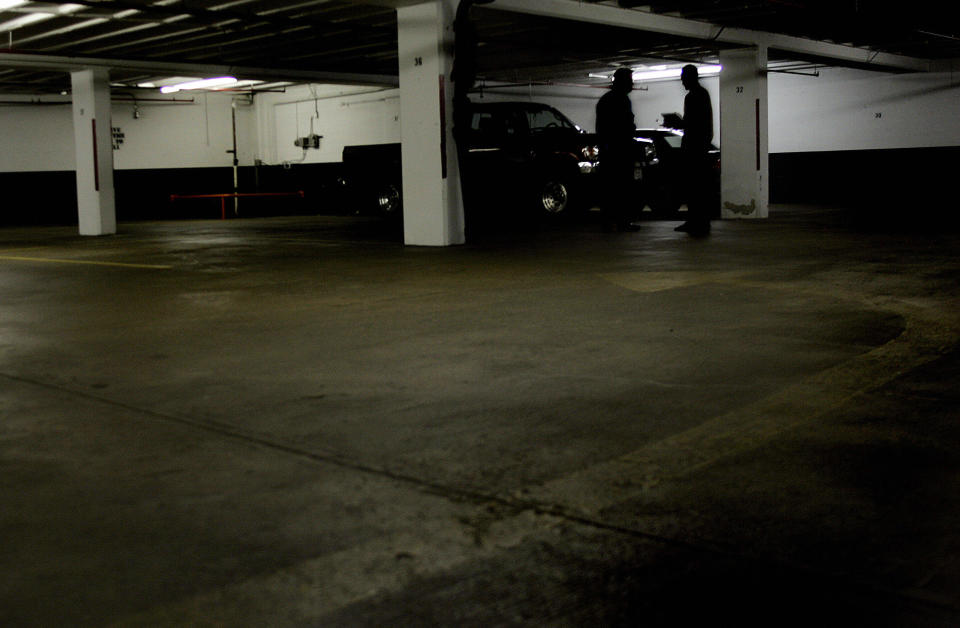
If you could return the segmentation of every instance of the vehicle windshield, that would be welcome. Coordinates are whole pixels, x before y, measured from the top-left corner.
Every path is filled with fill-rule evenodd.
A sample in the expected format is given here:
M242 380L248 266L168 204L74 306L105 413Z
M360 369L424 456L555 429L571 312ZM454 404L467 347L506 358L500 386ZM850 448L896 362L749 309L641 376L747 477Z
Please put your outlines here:
M557 128L564 129L573 130L577 128L574 124L567 119L561 114L551 109L541 109L527 110L526 114L530 133L537 133Z
M663 138L667 143L667 144L673 148L681 148L681 145L683 137L682 135L664 134Z

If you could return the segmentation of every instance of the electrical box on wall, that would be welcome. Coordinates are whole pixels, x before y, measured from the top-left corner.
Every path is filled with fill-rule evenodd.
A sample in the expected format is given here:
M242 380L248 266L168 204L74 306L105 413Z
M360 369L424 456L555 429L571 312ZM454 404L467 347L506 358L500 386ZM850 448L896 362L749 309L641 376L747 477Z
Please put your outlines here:
M311 135L295 139L294 144L298 147L305 149L320 149L320 141L323 136L315 134L311 134Z

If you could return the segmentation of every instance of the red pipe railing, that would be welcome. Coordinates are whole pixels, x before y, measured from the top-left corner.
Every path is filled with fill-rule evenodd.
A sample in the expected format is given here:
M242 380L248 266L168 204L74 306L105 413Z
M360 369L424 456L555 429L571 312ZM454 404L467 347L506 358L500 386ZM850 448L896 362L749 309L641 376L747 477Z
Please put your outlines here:
M191 199L219 198L221 207L221 219L226 219L226 198L256 197L284 197L297 196L304 199L304 191L300 190L295 192L274 192L252 193L229 193L211 194L189 195L170 194L170 201L173 202L178 200Z

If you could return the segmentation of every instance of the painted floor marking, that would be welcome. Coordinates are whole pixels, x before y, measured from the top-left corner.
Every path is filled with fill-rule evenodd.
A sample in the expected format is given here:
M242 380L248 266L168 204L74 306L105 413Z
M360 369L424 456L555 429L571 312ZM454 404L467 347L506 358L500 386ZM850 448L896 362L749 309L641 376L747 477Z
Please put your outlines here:
M0 260L51 263L86 265L149 269L170 269L174 267L168 265L159 265L96 261L63 259L37 257L0 255Z

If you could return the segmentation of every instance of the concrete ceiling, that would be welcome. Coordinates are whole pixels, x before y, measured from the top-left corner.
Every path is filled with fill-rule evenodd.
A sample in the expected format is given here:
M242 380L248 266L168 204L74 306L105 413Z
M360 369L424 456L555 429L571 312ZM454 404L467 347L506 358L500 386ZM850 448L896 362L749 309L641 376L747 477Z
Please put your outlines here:
M196 76L230 70L239 77L271 80L391 83L397 76L396 2L324 0L74 0L68 2L32 2L1 8L18 0L0 0L0 85L0 93L47 94L70 89L65 69L92 59L112 69L112 81L131 86L165 75ZM921 0L886 11L886 3L861 0L702 0L691 2L590 2L586 0L498 0L472 10L480 34L479 73L488 80L588 82L587 74L619 65L669 61L714 61L721 48L742 45L733 33L777 33L794 42L822 42L855 50L857 54L846 60L818 53L815 47L771 46L771 60L883 67L882 58L910 58L920 68L929 61L960 59L960 9L954 4ZM613 18L585 23L575 18L576 11L604 11ZM689 28L644 28L647 22L685 25Z

